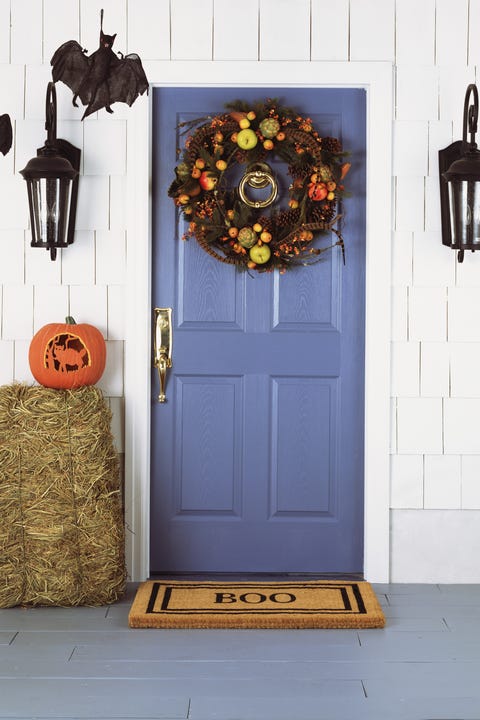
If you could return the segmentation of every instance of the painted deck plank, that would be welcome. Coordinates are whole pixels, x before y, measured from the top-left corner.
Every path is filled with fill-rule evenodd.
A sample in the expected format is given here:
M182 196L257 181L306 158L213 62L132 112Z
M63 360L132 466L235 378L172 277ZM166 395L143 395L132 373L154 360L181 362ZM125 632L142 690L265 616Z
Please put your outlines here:
M386 593L387 600L389 606L409 606L415 599L415 604L419 605L423 604L431 606L432 608L445 607L446 604L453 605L460 607L464 607L475 606L480 601L480 596L475 589L471 594L460 592L456 594L446 595L441 593L429 595L420 593L415 595L403 593Z
M19 632L12 644L0 651L21 654L35 653L46 647L60 654L64 652L70 656L75 648L74 660L106 660L114 662L123 658L140 661L181 661L187 659L200 662L211 661L266 661L281 658L288 661L329 659L331 652L340 657L349 658L360 646L357 633L353 631L283 631L179 630L127 630L123 633L99 632Z
M365 698L354 705L346 698L329 699L309 698L293 699L289 702L280 703L270 698L246 698L242 696L227 700L216 697L193 700L190 707L189 720L257 720L262 717L271 720L354 720L428 720L479 720L479 706L477 698L454 698L450 700L438 699L434 697L421 700L417 699L394 703L388 697L380 700Z
M184 696L176 697L154 691L150 680L94 680L90 679L81 681L49 679L30 679L27 688L23 679L0 680L1 717L30 718L44 717L55 718L96 718L100 716L111 717L138 718L143 716L151 718L184 718L188 717L189 698Z
M388 616L388 627L387 632L448 632L449 629L443 617L439 615L438 617L422 616L424 617L392 617Z
M55 683L58 703L62 698L75 697L75 690L90 687L90 692L95 693L101 705L103 695L108 687L115 696L113 707L117 714L122 707L124 712L132 713L134 705L124 704L127 691L137 697L140 691L147 696L153 694L158 701L168 699L169 703L175 699L213 696L232 697L243 695L251 697L262 696L283 699L306 696L323 697L347 697L354 701L363 698L365 694L361 680L322 679L309 677L297 678L271 678L259 677L253 674L249 678L241 674L234 677L200 677L194 674L187 677L156 677L147 679L143 677L135 678L102 677L92 678L30 678L28 687L35 688L35 693L40 693L38 703L44 703L49 696ZM3 689L9 681L19 686L10 688L8 694L14 707L20 702L19 697L22 692L20 678L0 679L0 694L3 698ZM148 705L148 698L142 696L137 704L145 713L147 707L151 713L153 705ZM37 712L33 704L27 708L32 713ZM46 689L41 689L42 682L46 685ZM66 713L66 706L62 706L62 711Z
M115 658L128 652L131 658L143 662L169 659L175 661L189 658L198 661L250 661L254 662L274 660L280 655L286 662L311 661L352 661L371 660L415 662L480 661L480 646L478 633L423 632L417 633L384 632L372 630L360 633L362 646L322 644L320 633L312 645L305 641L303 648L285 638L281 649L276 642L271 644L260 636L256 639L252 636L243 644L229 644L228 639L205 637L203 642L194 637L190 646L173 642L163 635L159 636L157 645L147 642L141 645L134 643L126 645L91 644L75 647L74 659L86 661L103 660L115 662Z
M430 597L439 595L441 591L439 584L407 583L401 583L384 584L372 583L372 587L377 594L414 595L415 597L426 596Z
M458 606L454 605L446 607L442 605L438 607L426 604L417 604L413 603L409 605L395 606L388 606L383 608L384 613L387 620L387 627L389 627L388 620L394 618L404 619L413 618L445 618L447 615L451 617L466 617L478 622L480 619L480 600L478 606Z
M325 681L388 681L394 679L403 692L407 692L410 685L420 680L426 684L436 682L447 685L443 692L445 696L457 695L456 677L462 677L462 683L472 684L475 689L480 675L480 662L424 663L384 662L380 661L292 663L280 661L269 663L232 662L206 663L179 662L175 663L161 662L147 663L131 661L81 663L53 661L44 662L40 656L35 660L25 660L21 662L0 661L0 680L13 678L26 680L48 678L77 680L88 679L136 680L141 679L156 680L155 686L165 685L169 691L198 692L204 695L218 688L221 682L223 688L237 683L242 690L245 684L255 682L264 688L278 684L289 693L294 687L304 690L302 685L319 683Z
M443 674L444 682L440 682L433 672L428 678L424 673L419 673L417 677L411 677L408 683L403 684L393 677L377 679L368 679L364 681L365 694L370 698L388 698L392 700L405 700L415 698L439 698L472 697L478 694L478 684L480 664L474 663L475 667L465 674L458 672L456 667L449 668L448 678Z
M0 611L0 626L3 630L41 632L52 632L71 631L77 629L81 632L94 632L98 630L126 630L125 618L120 619L108 618L106 608L41 608L15 608Z

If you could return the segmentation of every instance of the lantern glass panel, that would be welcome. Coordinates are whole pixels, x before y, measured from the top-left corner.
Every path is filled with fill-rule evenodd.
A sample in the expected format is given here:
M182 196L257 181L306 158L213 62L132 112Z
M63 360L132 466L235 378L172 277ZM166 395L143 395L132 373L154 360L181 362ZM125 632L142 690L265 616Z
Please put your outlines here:
M452 243L457 247L467 247L478 246L480 249L480 182L473 180L453 180L448 183L449 191L450 216Z
M38 178L31 180L32 186L33 215L34 231L34 242L50 246L54 245L59 246L67 244L66 240L73 182L66 178Z

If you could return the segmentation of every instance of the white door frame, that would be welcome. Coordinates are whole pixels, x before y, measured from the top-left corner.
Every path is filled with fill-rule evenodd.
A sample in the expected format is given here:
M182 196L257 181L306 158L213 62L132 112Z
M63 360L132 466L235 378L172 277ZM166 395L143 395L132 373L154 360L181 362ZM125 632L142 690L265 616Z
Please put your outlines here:
M365 389L365 436L364 577L371 582L388 582L390 572L389 471L390 417L390 324L392 175L393 66L389 63L257 62L160 61L143 64L151 86L251 86L365 88L367 100L366 265ZM125 488L127 535L127 563L131 580L145 580L149 572L150 433L152 304L151 297L151 97L139 99L129 112L127 136L127 190L128 206L125 371Z

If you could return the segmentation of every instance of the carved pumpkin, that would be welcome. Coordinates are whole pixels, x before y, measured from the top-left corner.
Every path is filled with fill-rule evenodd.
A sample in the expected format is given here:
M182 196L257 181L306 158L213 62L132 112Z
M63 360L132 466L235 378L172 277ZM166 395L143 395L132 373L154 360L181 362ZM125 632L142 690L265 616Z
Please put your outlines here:
M29 362L31 371L37 382L46 387L60 389L71 389L96 383L102 375L105 367L106 357L106 345L102 334L97 328L89 324L76 324L72 317L67 317L65 323L53 323L45 325L36 333L31 342L29 350Z

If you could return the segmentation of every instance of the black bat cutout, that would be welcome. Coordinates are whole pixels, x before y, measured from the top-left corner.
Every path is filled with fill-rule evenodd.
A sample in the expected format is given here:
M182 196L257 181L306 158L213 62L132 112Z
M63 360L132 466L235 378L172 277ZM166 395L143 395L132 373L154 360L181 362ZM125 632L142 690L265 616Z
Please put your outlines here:
M131 106L138 96L148 90L148 83L139 55L132 53L125 56L121 53L116 54L112 49L116 34L110 36L103 33L103 10L101 10L100 42L99 49L90 55L74 40L67 41L56 50L51 60L53 82L61 80L74 92L73 105L77 107L76 99L79 97L82 103L87 106L82 119L102 108L112 113L111 105L115 102L124 102Z
M4 114L0 116L0 152L5 156L9 151L12 145L13 135L11 120L8 114Z

